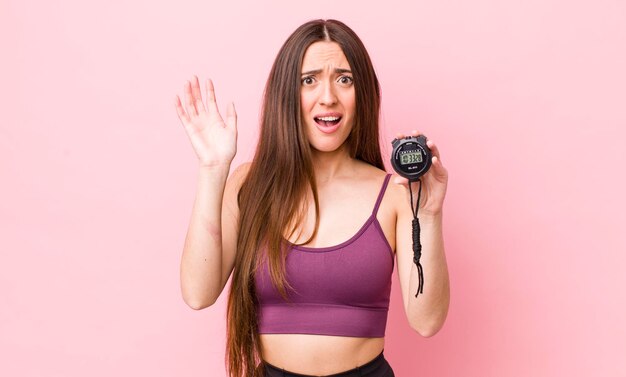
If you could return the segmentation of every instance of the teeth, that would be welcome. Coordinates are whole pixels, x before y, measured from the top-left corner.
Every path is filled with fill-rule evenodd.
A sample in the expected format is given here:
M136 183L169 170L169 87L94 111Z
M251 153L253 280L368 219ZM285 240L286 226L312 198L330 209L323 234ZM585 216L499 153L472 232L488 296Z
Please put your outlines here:
M316 119L318 119L324 121L335 121L339 119L339 117L320 117Z

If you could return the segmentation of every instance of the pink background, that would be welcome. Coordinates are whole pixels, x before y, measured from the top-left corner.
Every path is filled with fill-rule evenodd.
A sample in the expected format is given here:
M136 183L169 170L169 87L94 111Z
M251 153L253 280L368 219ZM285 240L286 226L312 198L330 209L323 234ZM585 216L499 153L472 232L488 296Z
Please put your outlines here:
M408 328L395 276L385 351L398 376L626 376L625 273L626 217L623 144L626 137L626 4L620 0L430 1L365 3L361 1L261 2L56 1L2 0L0 7L0 195L0 376L224 376L225 292L214 307L196 313L182 302L179 285L179 262L195 192L197 161L172 104L191 75L214 79L221 108L234 99L239 113L239 152L234 165L250 159L256 142L261 93L274 57L283 41L296 26L312 18L339 18L360 34L372 57L383 87L382 123L386 160L392 135L418 128L439 144L450 178L445 210L445 237L453 297L446 325L435 337L424 339Z

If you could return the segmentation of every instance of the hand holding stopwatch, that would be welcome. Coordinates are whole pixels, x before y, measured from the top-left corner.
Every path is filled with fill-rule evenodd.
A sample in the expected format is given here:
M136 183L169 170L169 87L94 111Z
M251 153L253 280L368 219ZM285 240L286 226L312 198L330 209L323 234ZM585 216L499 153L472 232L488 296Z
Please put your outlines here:
M414 219L412 221L412 235L414 258L413 260L418 269L419 279L418 291L415 296L423 292L424 279L423 274L423 269L420 263L421 252L420 231L420 227L419 220L417 216L421 194L421 182L420 178L428 171L432 164L432 154L426 143L428 139L423 135L415 137L409 136L399 139L394 139L392 142L393 150L391 160L392 167L401 176L409 180L409 187L411 206ZM413 196L411 182L419 182L419 189L417 203L413 208Z

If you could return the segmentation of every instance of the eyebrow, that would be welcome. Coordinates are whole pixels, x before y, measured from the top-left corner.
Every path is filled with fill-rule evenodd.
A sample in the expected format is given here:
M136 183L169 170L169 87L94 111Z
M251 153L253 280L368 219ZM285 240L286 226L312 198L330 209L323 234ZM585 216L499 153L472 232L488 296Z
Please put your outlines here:
M318 70L311 70L306 72L302 72L302 75L313 75L321 73L323 71L320 69L316 69ZM333 71L336 73L352 73L349 69L337 68Z

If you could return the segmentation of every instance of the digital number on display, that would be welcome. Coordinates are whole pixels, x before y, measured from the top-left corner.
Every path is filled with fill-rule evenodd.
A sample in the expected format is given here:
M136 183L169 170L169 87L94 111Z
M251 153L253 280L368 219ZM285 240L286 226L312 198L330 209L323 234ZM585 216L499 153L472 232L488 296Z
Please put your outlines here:
M415 151L407 153L402 154L400 157L400 161L401 165L420 163L423 161L422 154L420 150L415 150Z

